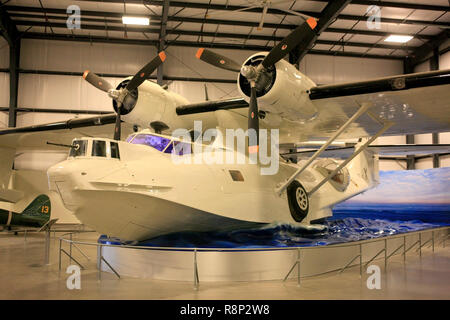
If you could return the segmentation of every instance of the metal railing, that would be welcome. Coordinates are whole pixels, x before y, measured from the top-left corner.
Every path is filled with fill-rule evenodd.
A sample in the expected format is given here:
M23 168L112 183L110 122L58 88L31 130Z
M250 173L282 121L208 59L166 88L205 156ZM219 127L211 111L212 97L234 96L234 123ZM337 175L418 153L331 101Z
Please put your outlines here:
M434 254L436 239L435 234L439 232L444 234L442 238L442 246L445 247L450 227L441 227L439 228L428 229L383 237L344 243L303 247L279 247L271 248L267 247L255 248L196 248L174 247L146 247L126 245L120 245L88 242L84 241L75 241L72 237L74 233L72 232L62 235L59 239L59 270L61 270L62 260L62 252L70 259L70 263L74 262L82 269L86 269L80 262L73 257L72 248L77 249L87 260L91 260L78 246L93 246L97 247L97 258L98 278L101 279L102 263L105 263L112 272L120 279L120 275L103 256L103 247L128 248L138 250L163 251L185 251L193 253L193 277L194 289L198 290L200 282L198 268L198 252L232 252L255 251L284 251L289 250L297 252L297 258L282 281L287 281L293 270L297 267L297 283L300 287L301 252L309 250L330 249L349 247L359 247L358 254L341 268L333 271L339 271L340 274L350 267L359 258L360 277L362 278L363 262L363 249L365 245L371 244L379 242L384 242L384 247L368 260L364 265L366 267L384 252L384 259L385 273L387 269L388 260L403 248L403 262L406 263L406 254L414 247L418 245L417 250L421 259L422 255L422 248L431 242L432 251ZM403 238L403 243L394 250L388 256L388 240L397 239ZM418 240L406 249L406 238L418 235ZM422 244L422 234L431 232L431 238ZM69 244L69 253L62 246L63 242Z

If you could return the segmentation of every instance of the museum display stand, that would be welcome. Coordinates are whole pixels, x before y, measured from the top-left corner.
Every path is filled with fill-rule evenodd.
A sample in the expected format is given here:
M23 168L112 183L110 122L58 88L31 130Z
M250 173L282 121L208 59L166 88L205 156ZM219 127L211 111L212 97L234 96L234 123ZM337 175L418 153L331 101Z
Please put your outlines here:
M183 248L134 246L75 241L71 233L63 235L59 240L59 269L61 270L63 255L83 268L79 258L73 253L84 254L81 246L97 246L97 266L99 279L102 272L112 272L119 278L123 276L164 280L193 281L197 288L200 281L243 281L284 280L296 277L300 284L300 278L314 276L333 271L344 272L349 266L359 266L361 276L367 266L376 260L377 265L383 264L387 268L389 260L393 255L402 255L405 263L408 254L417 254L421 256L423 247L430 247L434 251L436 245L444 246L450 227L441 227L359 241L335 244L305 247L241 248Z

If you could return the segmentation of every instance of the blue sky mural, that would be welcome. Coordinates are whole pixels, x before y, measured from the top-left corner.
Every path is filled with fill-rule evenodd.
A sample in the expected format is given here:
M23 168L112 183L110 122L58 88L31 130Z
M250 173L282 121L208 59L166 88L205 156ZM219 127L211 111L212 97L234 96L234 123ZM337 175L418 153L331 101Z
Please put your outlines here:
M378 203L409 203L432 204L450 204L450 167L444 167L446 168L419 170L399 171L380 171L380 183L377 187L346 201L349 202Z

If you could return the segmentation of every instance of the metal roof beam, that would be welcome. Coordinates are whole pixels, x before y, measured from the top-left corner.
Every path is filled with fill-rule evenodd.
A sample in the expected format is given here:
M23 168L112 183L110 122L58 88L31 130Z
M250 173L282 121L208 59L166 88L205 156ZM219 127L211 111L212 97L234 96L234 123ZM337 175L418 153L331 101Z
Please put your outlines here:
M380 1L352 0L351 4L368 6L375 5L382 7L402 8L418 10L441 11L449 11L448 6L433 5L402 2ZM201 3L187 2L173 1L170 6L177 7L182 7L202 9L210 8L210 10L235 10L246 7L240 6L211 4L209 7L208 3ZM116 3L121 4L125 3L134 4L142 4L143 0L80 0L78 1L108 3ZM161 6L163 5L162 1L145 0L145 3L149 5ZM282 11L278 10L271 8L268 13L286 14ZM246 12L262 12L262 8L254 8L256 9L249 10ZM329 3L332 1L326 0L311 0L318 2L325 2Z
M199 23L218 24L245 26L256 27L260 24L258 22L244 21L238 20L208 19L199 18L176 16L168 16L168 21ZM431 21L408 19L403 19L387 18L381 17L380 20L383 23L388 23L414 25L433 26L446 28L450 28L450 23L443 21ZM88 17L117 18L119 23L123 14L118 12L96 11L83 10L83 21L103 22L101 19L85 18ZM10 12L10 16L27 17L27 14L17 13L18 12L25 12L44 13L43 9L39 7L13 6L4 6ZM67 14L65 9L47 8L44 10L48 13L65 15L60 17L52 17L48 16L49 19L53 19L62 18L66 19ZM339 14L336 19L355 21L365 19L364 16L344 14ZM280 25L275 23L265 23L263 27L271 28L294 29L297 25L284 24ZM162 16L139 14L132 14L136 16L150 17L151 21L151 24L159 25L159 22L153 22L162 20ZM303 13L313 16L319 16L320 12L300 11Z
M16 26L10 17L5 9L0 7L0 33L6 40L10 46L13 46L15 41L19 38L18 37L19 33L16 27Z
M413 67L422 62L428 59L435 51L437 49L449 39L450 31L446 29L421 46L417 48L414 52L409 55L410 63L412 67Z
M439 11L449 11L449 7L447 6L434 5L403 2L381 1L377 1L371 0L373 1L361 0L351 0L351 4L368 6L375 5L381 7L385 7L398 8L418 10ZM310 1L323 2L330 2L327 0L312 0ZM422 0L425 2L427 0Z
M279 41L283 39L283 37L270 36L227 33L203 32L178 29L174 30L170 29L166 30L167 34L188 35L193 35L195 36L200 35L213 37L230 38L237 38L258 40L271 41ZM328 28L323 32L357 34L386 37L392 33L387 32L359 30L352 29ZM123 31L127 30L127 32L153 33L160 34L160 28L144 27L132 27L114 26L108 25L108 31ZM62 28L66 29L67 27L65 23L61 23L40 21L14 20L16 25L31 26L50 26L54 28ZM105 30L105 25L83 24L80 27L85 30ZM415 37L418 38L428 40L434 39L434 36L426 35L420 35ZM340 44L337 41L336 44Z
M68 41L90 42L111 43L141 45L149 45L157 47L159 42L156 40L139 40L135 39L113 38L94 36L89 36L62 34L50 34L42 33L28 32L23 34L22 38L27 39L59 40ZM256 45L227 44L219 43L194 42L188 41L180 41L178 40L170 42L170 45L176 46L191 47L197 48L202 47L225 49L260 51L269 51L271 47L260 46ZM333 56L365 57L370 58L394 60L403 60L403 57L379 55L374 55L359 53L337 51L317 50L310 50L309 54L315 54Z

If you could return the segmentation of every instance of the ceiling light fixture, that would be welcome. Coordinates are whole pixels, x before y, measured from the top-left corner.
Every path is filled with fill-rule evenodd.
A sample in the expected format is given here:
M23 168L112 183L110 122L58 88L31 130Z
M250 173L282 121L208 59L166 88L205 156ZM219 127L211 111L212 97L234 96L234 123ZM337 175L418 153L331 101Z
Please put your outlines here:
M149 18L141 17L123 16L122 18L123 24L140 25L149 25L150 21L150 19Z
M409 41L413 38L413 36L405 35L389 35L384 41L388 42L405 43Z

